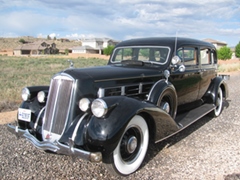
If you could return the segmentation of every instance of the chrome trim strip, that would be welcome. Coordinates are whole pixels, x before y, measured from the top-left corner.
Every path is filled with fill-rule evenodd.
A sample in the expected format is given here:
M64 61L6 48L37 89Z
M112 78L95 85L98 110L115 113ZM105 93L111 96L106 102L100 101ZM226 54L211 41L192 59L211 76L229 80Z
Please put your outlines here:
M45 110L46 106L44 106L41 110L38 115L35 123L34 124L34 130L36 130L40 117L43 111Z
M41 150L49 150L56 153L80 157L82 159L87 160L93 162L101 162L102 160L102 153L100 152L90 152L83 150L75 148L73 147L74 143L72 139L69 139L69 142L70 146L68 146L58 142L58 141L53 142L45 141L40 141L33 136L28 130L19 129L18 126L14 126L10 124L8 124L8 130L15 135L20 138L24 138L31 143L37 148Z
M124 80L135 79L139 79L140 76L135 76L133 77L119 78L106 79L96 80L93 82L101 82L108 81L112 81L117 80L115 81L120 80ZM144 75L145 76L141 78L152 78L161 76L162 74L161 73L157 75L152 75L146 76Z
M72 139L74 142L77 134L77 132L79 127L84 118L89 114L87 113L85 113L80 119L77 124L73 132L71 140Z
M125 90L125 86L122 86L121 89L121 95L124 95L122 96L126 95Z
M165 81L165 79L161 79L155 83L152 87L148 95L147 101L149 101L152 94L152 92L155 88L158 83L162 81L166 82Z
M101 98L105 96L105 89L103 88L99 88L98 93L98 98Z

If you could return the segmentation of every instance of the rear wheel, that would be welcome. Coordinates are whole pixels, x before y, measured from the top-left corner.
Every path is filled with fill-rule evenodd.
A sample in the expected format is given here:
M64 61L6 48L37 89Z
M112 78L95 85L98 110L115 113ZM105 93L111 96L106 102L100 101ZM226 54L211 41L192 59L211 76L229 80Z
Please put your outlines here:
M211 111L209 115L212 117L217 117L221 114L223 107L223 93L221 87L219 87L218 91L217 98L215 106L216 106L214 110L212 112Z
M107 158L107 162L110 162L110 164L105 164L107 168L112 174L123 175L128 175L134 172L139 168L143 161L145 157L148 148L149 140L149 133L148 126L146 122L142 116L136 115L131 120L128 124L117 146L113 152L109 157L105 157Z

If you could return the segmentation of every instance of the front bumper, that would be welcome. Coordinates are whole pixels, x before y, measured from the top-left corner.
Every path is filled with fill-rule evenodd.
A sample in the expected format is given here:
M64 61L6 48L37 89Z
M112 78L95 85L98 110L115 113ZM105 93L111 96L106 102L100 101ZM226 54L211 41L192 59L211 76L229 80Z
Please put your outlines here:
M18 126L14 126L10 124L8 124L8 130L15 135L20 138L24 138L30 142L37 148L43 150L49 150L56 153L61 154L79 157L82 159L87 160L93 162L101 162L102 160L102 153L100 152L89 152L84 150L78 149L73 147L74 143L72 139L69 139L69 146L58 142L59 141L55 141L54 143L46 141L40 141L31 134L28 129L24 130L23 129L19 129Z

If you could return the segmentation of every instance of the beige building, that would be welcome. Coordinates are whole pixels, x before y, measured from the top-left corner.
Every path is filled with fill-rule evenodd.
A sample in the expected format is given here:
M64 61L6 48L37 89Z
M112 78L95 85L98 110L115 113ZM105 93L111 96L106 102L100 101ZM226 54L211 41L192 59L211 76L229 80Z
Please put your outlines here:
M213 39L207 38L208 39L203 39L203 41L211 43L217 48L215 49L219 49L224 46L227 46L227 43L219 41Z
M78 53L82 54L86 53L99 54L103 54L103 49L110 45L116 46L115 45L120 42L107 38L91 38L89 39L83 39L81 40L82 44L82 46L74 47L72 49L72 53L74 54Z
M49 54L55 54L59 51L58 50L55 43L48 43L44 41L38 41L36 42L23 44L18 46L18 47L14 49L14 55L32 55Z

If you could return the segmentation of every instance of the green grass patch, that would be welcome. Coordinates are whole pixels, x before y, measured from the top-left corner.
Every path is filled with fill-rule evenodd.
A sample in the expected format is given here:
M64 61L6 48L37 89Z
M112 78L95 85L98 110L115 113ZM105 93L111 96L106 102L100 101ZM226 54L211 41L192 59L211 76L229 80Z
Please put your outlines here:
M1 87L0 100L0 112L8 110L16 109L21 102L21 97L20 93L22 88L27 86L42 85L49 85L51 77L58 72L65 69L69 67L70 63L66 61L70 58L64 58L47 56L37 57L16 57L0 56L0 83ZM74 58L76 59L71 59L74 63L74 67L80 68L87 67L105 65L107 64L107 60L92 58L93 59Z

